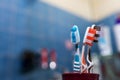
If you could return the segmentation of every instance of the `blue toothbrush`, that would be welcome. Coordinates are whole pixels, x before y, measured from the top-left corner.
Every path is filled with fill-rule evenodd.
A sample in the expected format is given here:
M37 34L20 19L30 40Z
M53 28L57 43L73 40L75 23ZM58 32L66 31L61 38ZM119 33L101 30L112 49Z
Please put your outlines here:
M80 57L79 45L80 41L80 37L78 27L75 25L74 25L71 30L71 41L73 45L74 43L75 47L75 51L73 65L73 71L76 72L80 72L81 67L80 69L81 64Z

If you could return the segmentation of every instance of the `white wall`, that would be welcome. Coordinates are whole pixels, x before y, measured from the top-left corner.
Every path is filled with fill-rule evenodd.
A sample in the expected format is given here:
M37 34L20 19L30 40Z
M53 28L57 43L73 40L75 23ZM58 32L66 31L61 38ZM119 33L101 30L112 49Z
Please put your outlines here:
M106 17L116 12L120 12L120 0L91 0L93 1L91 6L93 7L92 11L93 9L93 13L94 15L93 20L97 21Z
M41 1L56 7L71 13L72 14L73 14L79 17L83 17L89 19L87 20L91 20L92 16L91 15L91 9L90 9L88 0L39 0Z
M100 20L106 17L106 16L110 16L109 15L114 13L120 11L120 0L39 0L45 3L49 4L56 7L71 13L72 14L73 14L79 17L84 17L84 18L89 20L96 21Z

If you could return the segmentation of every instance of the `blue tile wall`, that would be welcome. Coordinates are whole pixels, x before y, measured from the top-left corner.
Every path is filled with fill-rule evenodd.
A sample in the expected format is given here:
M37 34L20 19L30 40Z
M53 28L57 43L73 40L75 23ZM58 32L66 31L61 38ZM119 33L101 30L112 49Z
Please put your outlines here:
M48 70L44 71L38 70L40 69L33 71L33 72L26 75L20 75L19 72L20 65L20 61L19 57L22 50L26 48L28 48L37 51L44 47L45 47L49 50L54 49L52 48L56 49L58 60L57 58L58 67L57 72L61 72L61 68L66 67L71 71L72 71L72 51L67 50L65 47L64 41L69 39L70 28L75 24L79 26L81 37L81 41L83 38L83 36L85 32L86 27L92 24L93 23L82 18L79 18L67 12L63 11L59 9L43 3L39 1L35 0L29 0L31 1L36 1L31 3L27 1L30 1L28 0L0 0L0 47L0 80L49 80L50 77L51 79L51 75L52 71ZM97 51L97 48L95 48L94 51Z

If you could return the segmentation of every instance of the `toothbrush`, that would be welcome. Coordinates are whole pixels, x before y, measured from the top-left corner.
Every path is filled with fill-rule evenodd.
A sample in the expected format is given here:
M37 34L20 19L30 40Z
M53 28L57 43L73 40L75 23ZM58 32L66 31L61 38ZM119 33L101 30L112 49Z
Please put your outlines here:
M91 47L93 46L88 45L87 60L89 64L88 69L87 67L87 72L89 73L93 72L91 71L94 65L93 60L92 62L91 51ZM94 43L98 42L98 37L100 37L100 33L101 29L99 26L92 25L92 29L95 29L96 31L95 35L94 33L94 38L93 42L96 42Z
M70 34L71 38L72 45L73 43L75 46L75 51L73 65L73 71L76 72L80 72L80 64L81 66L80 59L80 53L79 49L80 37L78 27L75 25L74 25L71 30L71 36Z
M82 51L81 60L81 73L86 73L87 69L87 65L85 57L85 48L86 44L85 41L86 43L86 38L89 30L89 26L86 30L85 35L83 41ZM89 41L88 40L88 42L89 42Z
M94 25L92 25L92 27L88 27L85 34L83 42L82 55L84 55L85 51L84 51L84 48L85 46L88 46L88 49L87 49L87 61L89 65L88 65L85 63L85 60L83 64L83 60L85 58L85 56L82 56L81 60L82 59L81 61L82 61L81 63L82 63L82 67L81 67L81 73L86 73L87 72L87 73L90 73L90 72L93 66L94 66L94 64L91 57L91 48L93 44L93 42L98 42L97 38L99 37L99 31L100 31L100 27ZM84 58L83 57L84 57Z

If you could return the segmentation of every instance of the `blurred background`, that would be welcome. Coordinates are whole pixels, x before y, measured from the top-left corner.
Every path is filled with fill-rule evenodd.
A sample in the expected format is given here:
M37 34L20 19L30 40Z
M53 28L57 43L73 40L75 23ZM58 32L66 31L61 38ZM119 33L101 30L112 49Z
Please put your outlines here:
M99 39L99 43L94 45L92 48L92 52L93 58L95 64L94 68L94 72L100 74L100 80L119 80L120 76L120 38L119 34L120 30L120 0L0 0L0 80L62 80L61 75L66 72L72 72L72 65L73 61L74 49L70 41L70 29L74 24L78 26L80 31L81 40L80 47L82 46L82 42L85 31L87 27L93 24L100 25L102 28L101 36Z

